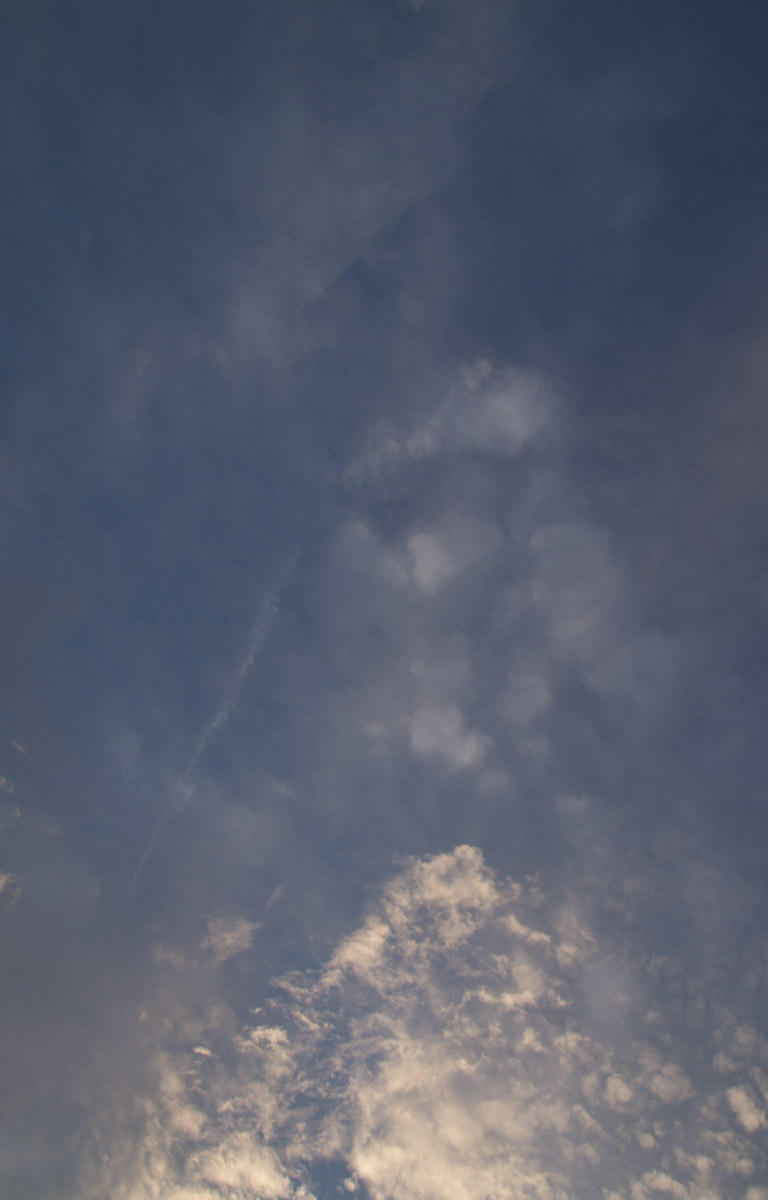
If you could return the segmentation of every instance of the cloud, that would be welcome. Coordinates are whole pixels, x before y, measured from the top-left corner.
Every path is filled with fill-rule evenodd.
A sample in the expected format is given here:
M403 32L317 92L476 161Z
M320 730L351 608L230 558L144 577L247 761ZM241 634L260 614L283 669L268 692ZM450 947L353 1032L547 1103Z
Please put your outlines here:
M151 1126L133 1159L132 1187L113 1179L110 1195L286 1198L325 1194L330 1178L335 1186L379 1200L468 1200L610 1196L617 1200L646 1200L660 1193L687 1200L740 1186L766 1164L763 1148L754 1137L766 1121L745 1076L755 1069L755 1047L736 1049L734 1070L743 1080L728 1084L717 1071L702 1074L700 1047L729 1037L736 1015L721 1013L719 1027L697 1029L697 1083L677 1055L670 1026L644 1022L641 1003L633 1014L619 995L613 996L623 1031L620 1040L604 1036L584 1000L589 980L618 951L586 936L574 952L579 924L569 900L549 901L534 881L515 882L491 872L478 848L465 845L435 856L411 860L379 892L359 927L341 940L322 969L284 976L272 1001L222 1055L192 1042L193 1084L183 1082L185 1071L166 1067ZM642 973L645 964L639 949L625 971Z
M179 783L183 789L205 750L216 733L230 718L253 667L255 661L263 647L278 613L282 596L296 569L298 556L294 550L283 562L272 585L261 599L253 619L242 659L233 678L221 699L215 712L199 735Z
M19 896L20 890L20 884L16 875L11 872L0 870L0 906L10 907L15 904Z
M254 933L260 926L256 923L250 922L243 918L213 918L208 921L208 932L202 941L200 948L209 952L213 957L215 963L219 964L236 954L244 952L250 947Z
M316 335L312 320L326 295L352 265L375 257L378 241L410 210L431 199L455 168L462 149L456 126L487 94L499 74L509 77L525 38L517 14L497 5L486 9L481 21L455 5L450 20L434 25L426 39L409 35L396 53L389 43L388 20L364 9L348 13L346 37L387 51L369 58L363 78L337 57L320 65L328 31L315 27L315 104L301 105L293 93L281 94L275 113L268 119L259 105L249 113L248 136L243 138L240 122L223 132L226 150L240 161L240 187L246 186L268 235L254 238L251 224L245 223L246 252L228 265L230 303L221 323L216 351L224 364L241 369L260 359L279 363L312 347ZM344 121L330 120L322 99L331 78L346 97ZM266 129L276 148L270 147L269 170L264 173L252 127ZM259 189L250 187L250 172L259 169ZM278 41L270 68L285 49Z
M453 770L475 766L485 757L490 740L476 732L466 728L462 714L454 705L448 705L432 709L420 708L415 712L409 723L410 745L419 755L439 757Z
M407 554L411 563L412 576L418 589L429 596L435 594L447 583L457 576L475 578L498 559L503 547L503 539L499 530L488 521L464 513L449 515L435 528L412 534L407 539Z
M449 549L442 543L440 538L426 533L413 534L408 541L408 549L413 565L413 576L419 589L429 594L436 591L460 569Z
M765 1112L757 1103L753 1095L744 1087L731 1087L727 1093L728 1102L744 1128L751 1133L763 1128L768 1124Z
M238 703L243 689L268 636L279 610L282 595L296 568L298 556L295 550L287 556L278 572L274 582L261 599L252 622L242 659L232 680L220 699L217 709L201 730L183 772L173 782L170 788L171 796L160 811L134 871L131 883L131 891L135 890L155 846L159 833L173 814L186 808L194 793L193 777L199 761L214 737L229 720Z
M618 571L612 561L605 535L593 527L582 523L559 522L538 529L530 540L533 563L531 587L533 603L556 653L571 656L592 665L605 649L615 630L616 613L622 582Z
M715 960L748 873L759 876L759 845L740 856L739 872L692 870L706 836L746 847L760 785L758 727L729 696L728 670L691 673L670 704L677 632L690 623L702 649L760 673L738 582L725 583L736 550L696 575L689 563L730 542L727 522L704 520L690 485L697 451L712 433L681 368L663 376L683 328L702 329L672 310L717 272L688 269L673 243L725 226L698 183L690 55L683 54L687 109L670 101L687 30L675 18L658 54L634 54L635 22L613 22L609 39L549 6L439 2L417 22L403 5L233 6L234 21L190 20L176 40L159 5L160 25L79 20L74 38L34 16L55 77L22 54L28 194L39 202L17 244L35 260L18 274L36 317L19 343L18 419L4 477L14 497L11 540L54 600L76 593L73 633L29 637L34 678L22 700L35 763L12 754L25 806L51 810L94 886L51 879L46 859L8 849L26 893L6 924L17 928L8 1040L35 1046L50 1027L51 1071L64 1056L91 1081L112 1073L100 1048L128 1034L121 1016L83 1056L68 1031L65 999L106 1018L112 995L149 989L132 956L160 936L169 947L141 966L191 1009L230 999L229 1023L187 1036L163 1009L152 1028L174 1069L123 1129L143 1148L115 1178L126 1193L199 1196L308 1187L326 1196L336 1181L386 1196L527 1190L549 1196L687 1190L718 1191L724 1172L758 1192L764 1095L752 1064L764 1061L758 1042L745 1050L722 1012L689 1019L679 995L703 1003L695 972L654 994L631 940L605 934L634 903L628 883L610 890L631 859L647 882L688 876L707 953ZM258 620L230 687L221 687L226 650L247 620L254 570L299 538L310 559L274 650L253 678ZM186 809L175 843L140 896L115 901L124 863L161 805ZM665 210L633 242L613 236L643 192L644 159L674 164L666 182L698 203ZM521 872L552 862L551 899L495 875L472 848L408 862L383 891L374 888L390 857L469 841ZM658 578L688 562L653 622L642 608L652 585L638 546L642 524L660 544ZM563 881L598 869L614 915L586 936L600 904L567 904ZM69 937L58 936L60 896L93 894L103 878L103 897ZM285 878L287 899L259 957L252 936L266 894ZM135 737L137 771L121 791L108 727L116 723ZM659 942L685 941L687 929L670 886L653 916ZM282 998L265 1005L262 979L290 962L326 964L283 982ZM566 444L555 371L570 377L578 446ZM533 31L533 56L517 87L518 23ZM177 778L200 729L195 757L210 749L195 780ZM735 530L761 525L748 507L730 510ZM325 558L338 519L341 568ZM710 171L736 193L747 174ZM497 354L455 372L457 355ZM351 915L362 891L371 899L365 920ZM265 1007L236 1035L253 1002ZM100 948L115 941L113 971ZM109 103L92 103L108 78ZM724 795L738 817L721 820Z
M464 368L443 400L429 408L408 425L381 424L367 435L364 447L352 461L348 470L349 477L357 482L370 481L439 456L450 458L480 452L499 460L518 457L524 449L535 444L552 424L558 410L553 387L541 374L512 367L495 368L484 359Z
M189 1166L208 1184L214 1185L218 1194L230 1194L233 1189L240 1193L255 1193L270 1200L275 1200L290 1195L293 1189L276 1156L267 1149L256 1144L245 1130L214 1149L204 1151L193 1157Z
M523 840L537 826L547 839L578 839L578 855L592 856L612 841L606 827L629 819L640 772L626 778L631 756L647 777L667 769L666 749L686 704L685 631L649 617L630 539L623 539L593 495L600 485L580 482L576 441L556 381L530 369L480 362L457 368L412 415L378 425L351 458L346 473L350 500L336 540L327 582L316 592L319 636L329 663L345 663L345 685L316 706L305 764L307 788L328 796L333 811L359 812L358 787L364 786L381 801L371 804L370 822L398 829L392 849L423 849L411 804L399 799L418 787L420 811L454 840L483 841L504 799L516 809L504 829L519 823ZM612 795L595 830L559 815L543 824L541 813L552 808L552 796L584 788L600 803L605 790ZM615 733L632 752L619 758ZM478 802L463 803L458 788Z

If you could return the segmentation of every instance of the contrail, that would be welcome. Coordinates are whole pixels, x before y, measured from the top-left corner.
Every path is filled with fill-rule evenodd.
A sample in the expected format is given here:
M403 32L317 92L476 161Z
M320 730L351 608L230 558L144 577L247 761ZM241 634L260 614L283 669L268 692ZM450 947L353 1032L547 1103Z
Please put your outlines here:
M230 718L255 660L265 641L279 608L280 599L295 569L297 558L295 552L283 566L275 584L263 598L253 621L242 662L231 684L225 693L217 711L201 732L179 782L186 782L213 736Z
M162 811L151 833L145 848L140 857L133 875L129 891L129 896L133 893L139 881L145 865L149 858L154 847L156 840L161 829L171 814L172 809L167 806Z
M228 721L238 702L241 692L256 659L265 642L278 611L282 595L296 569L298 554L294 551L284 563L273 585L263 598L258 608L251 627L243 659L230 685L225 692L217 710L200 732L183 772L171 784L172 798L162 809L135 870L129 892L134 891L152 851L161 828L173 814L185 810L194 790L189 780L200 758L219 729Z

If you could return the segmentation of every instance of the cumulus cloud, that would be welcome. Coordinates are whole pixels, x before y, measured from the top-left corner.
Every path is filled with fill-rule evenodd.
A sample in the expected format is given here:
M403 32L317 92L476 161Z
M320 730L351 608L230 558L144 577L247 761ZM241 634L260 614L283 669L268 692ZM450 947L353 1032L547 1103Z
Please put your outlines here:
M687 1065L678 1060L671 1028L628 1024L621 1041L604 1037L583 1002L588 978L614 950L585 935L580 938L570 902L549 902L535 882L498 878L475 847L460 846L450 852L411 861L380 891L359 927L342 940L319 971L283 977L272 1002L221 1057L199 1044L189 1051L196 1064L192 1084L166 1070L163 1095L133 1166L132 1184L113 1179L110 1194L122 1197L307 1197L327 1191L328 1183L381 1200L467 1200L611 1196L616 1200L645 1200L664 1194L687 1200L740 1186L766 1164L755 1137L766 1120L749 1083L725 1081L714 1071L692 1083ZM724 1028L704 1031L713 1044L728 1034ZM745 1054L737 1050L735 1071L746 1074Z

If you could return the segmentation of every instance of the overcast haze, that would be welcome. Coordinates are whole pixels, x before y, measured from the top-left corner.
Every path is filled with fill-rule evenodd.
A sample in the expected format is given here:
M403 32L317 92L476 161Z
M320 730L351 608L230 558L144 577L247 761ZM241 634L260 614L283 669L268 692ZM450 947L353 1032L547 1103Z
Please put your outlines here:
M709 0L471 0L30 1L5 6L1 75L4 316L2 324L0 686L0 1194L17 1200L768 1200L768 824L766 820L768 661L768 16L758 4Z

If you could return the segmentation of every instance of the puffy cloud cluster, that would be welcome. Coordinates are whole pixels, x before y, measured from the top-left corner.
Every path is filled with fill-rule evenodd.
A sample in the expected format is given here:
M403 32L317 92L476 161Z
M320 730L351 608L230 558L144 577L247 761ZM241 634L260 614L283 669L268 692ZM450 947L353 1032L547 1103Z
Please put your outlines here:
M553 382L539 372L481 362L466 367L412 418L375 428L349 467L351 505L336 538L326 592L319 593L318 612L332 614L322 637L334 655L355 657L343 691L330 696L318 715L317 743L337 748L328 769L338 805L353 762L386 795L389 781L405 770L485 796L532 797L534 805L550 806L550 797L613 771L612 792L626 790L606 729L615 722L648 773L657 759L646 754L676 721L685 701L685 638L678 629L654 619L644 601L633 544L621 537L579 480L567 412ZM468 823L450 832L454 840L480 841L486 830ZM314 760L309 769L314 788L327 766ZM346 767L338 772L342 741ZM424 805L434 801L427 787Z
M223 1051L197 1044L181 1067L165 1065L161 1101L152 1109L140 1148L109 1181L109 1194L125 1200L280 1200L337 1191L379 1200L562 1200L603 1196L608 1200L652 1200L666 1195L686 1200L744 1194L758 1200L767 1164L759 1139L768 1113L768 1044L732 1011L718 1010L713 1021L681 1037L674 1026L681 1010L664 995L664 1019L657 1007L645 1012L617 988L606 1000L614 1020L598 1019L585 998L617 951L601 944L583 927L572 902L549 902L533 879L519 883L495 876L478 849L466 845L434 857L412 860L383 888L358 928L340 942L321 971L282 978L275 1001ZM657 991L664 986L661 965L639 956L624 968L630 974L652 973Z

